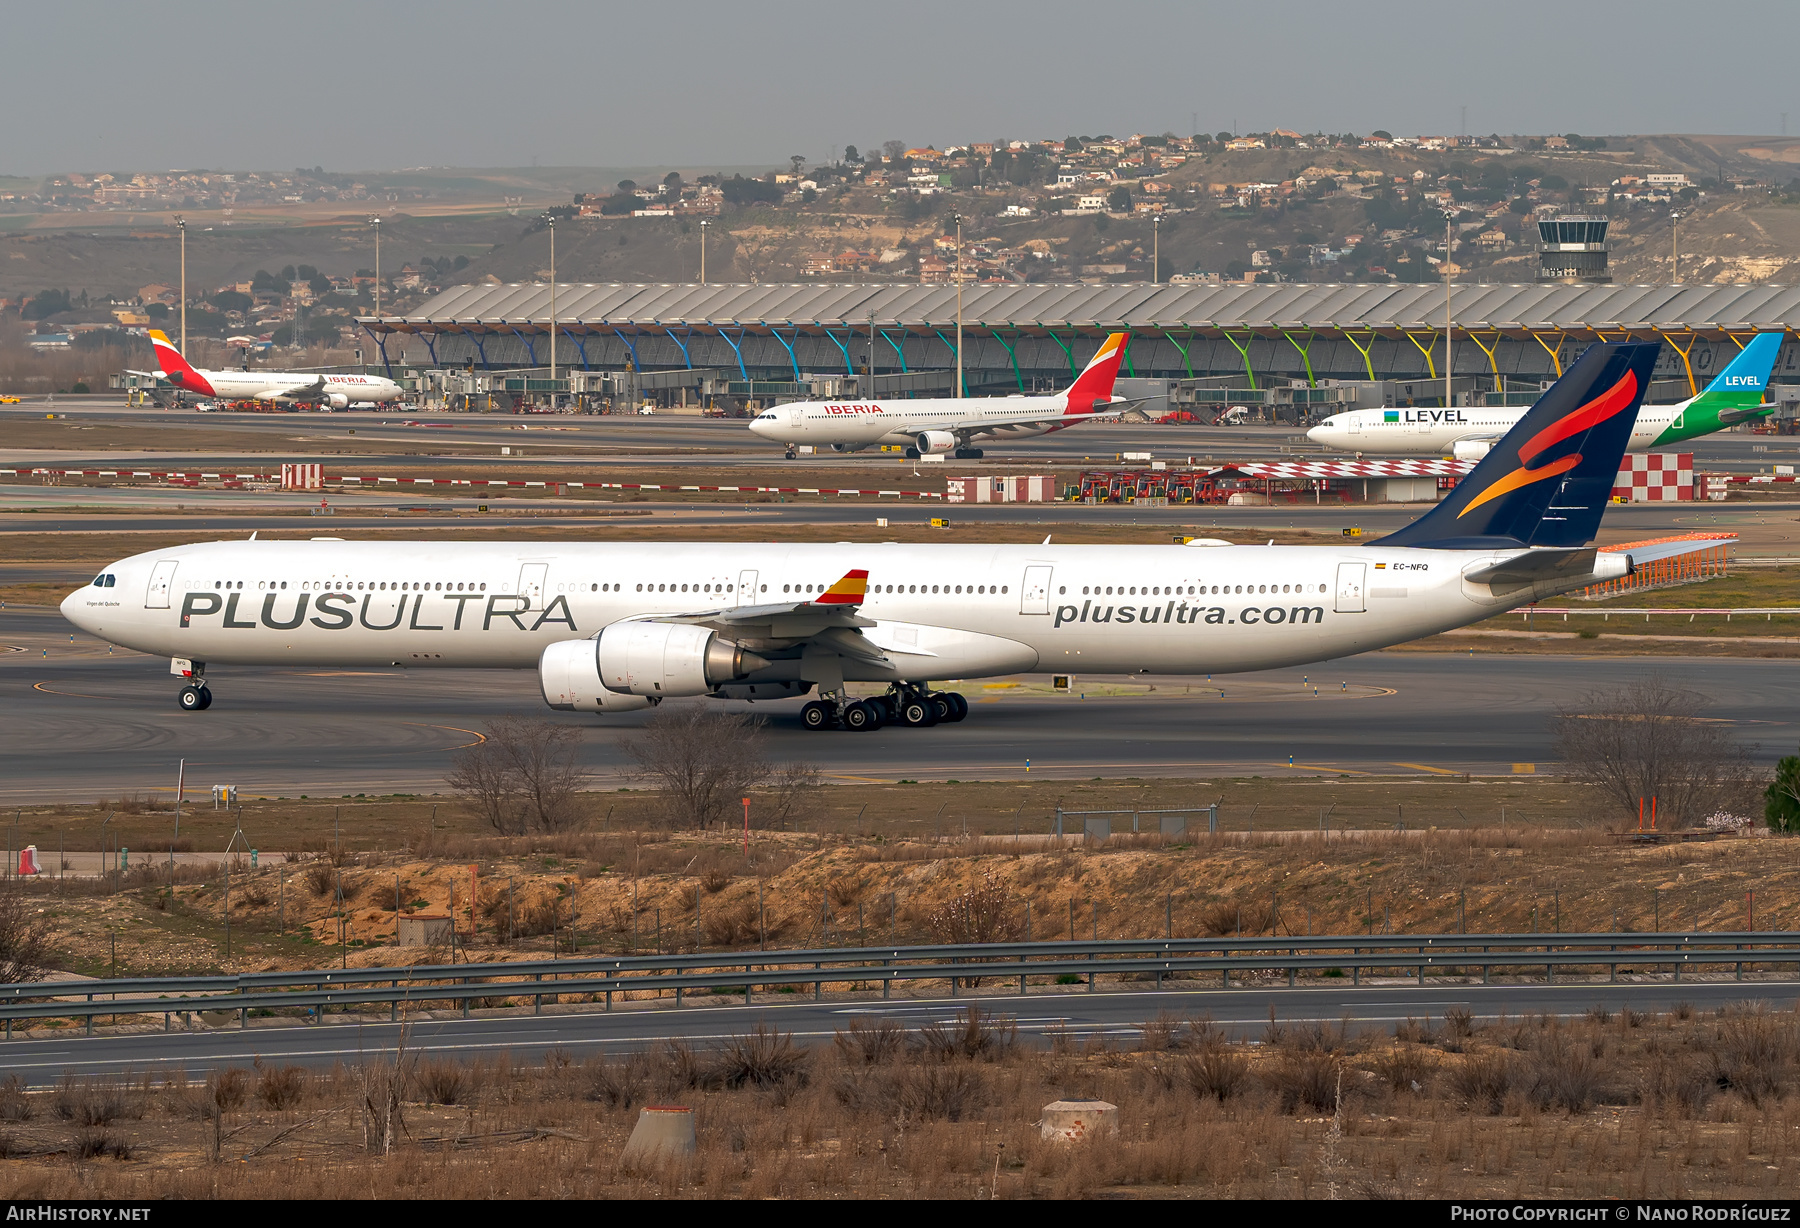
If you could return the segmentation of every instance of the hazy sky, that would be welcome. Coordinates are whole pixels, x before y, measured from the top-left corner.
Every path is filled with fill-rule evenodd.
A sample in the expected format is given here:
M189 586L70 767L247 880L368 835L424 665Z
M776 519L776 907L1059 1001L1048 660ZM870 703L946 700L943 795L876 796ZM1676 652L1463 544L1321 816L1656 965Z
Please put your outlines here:
M1486 132L1780 134L1784 109L1800 135L1800 87L1792 64L1800 7L1791 0L1748 0L1702 5L1655 0L1524 0L1501 4L1367 0L1361 3L951 2L857 5L778 0L633 4L452 0L316 0L280 5L171 0L155 5L68 2L7 5L5 98L12 117L0 148L0 173L107 169L476 166L768 163L898 139L913 144L1084 134L1203 129L1440 132Z

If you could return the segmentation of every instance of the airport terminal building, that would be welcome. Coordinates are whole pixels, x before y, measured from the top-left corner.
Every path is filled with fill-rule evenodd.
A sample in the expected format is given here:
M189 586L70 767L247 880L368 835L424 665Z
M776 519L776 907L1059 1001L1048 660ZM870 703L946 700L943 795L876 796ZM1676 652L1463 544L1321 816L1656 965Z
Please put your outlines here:
M1748 285L1452 284L1356 284L971 285L961 291L965 392L976 397L1041 392L1065 387L1110 331L1133 333L1122 378L1157 382L1136 394L1167 392L1171 407L1250 404L1292 421L1360 404L1443 404L1447 333L1453 397L1458 404L1527 403L1588 345L1600 340L1666 341L1653 398L1674 400L1694 394L1756 331L1800 329L1800 288ZM551 288L538 284L473 284L445 291L410 314L362 319L388 369L411 367L448 400L458 389L613 398L766 403L808 396L950 395L956 366L958 305L955 285L702 284L559 284L553 318ZM1788 344L1779 355L1773 379L1800 402L1800 346ZM547 383L553 348L558 380Z

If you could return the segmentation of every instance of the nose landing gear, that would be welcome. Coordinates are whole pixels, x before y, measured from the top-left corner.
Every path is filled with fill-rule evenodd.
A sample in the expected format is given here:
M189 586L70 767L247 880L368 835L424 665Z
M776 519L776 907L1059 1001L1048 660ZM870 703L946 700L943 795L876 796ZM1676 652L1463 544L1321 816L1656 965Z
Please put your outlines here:
M171 673L187 681L178 694L178 703L183 711L203 711L210 707L213 696L204 679L204 662L179 658L171 658Z
M213 698L210 690L203 682L196 685L189 685L182 688L178 698L179 705L185 711L202 711L210 708Z

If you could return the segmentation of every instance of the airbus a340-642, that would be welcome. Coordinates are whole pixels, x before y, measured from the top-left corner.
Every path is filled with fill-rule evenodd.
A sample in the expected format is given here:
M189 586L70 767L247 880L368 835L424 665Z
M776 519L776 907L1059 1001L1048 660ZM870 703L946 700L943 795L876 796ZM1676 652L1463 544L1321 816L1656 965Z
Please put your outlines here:
M749 425L752 433L788 445L790 457L798 444L827 445L842 453L884 444L904 445L907 457L954 452L956 459L977 459L983 454L975 442L1031 437L1098 420L1113 420L1139 403L1112 395L1114 383L1130 337L1127 333L1111 333L1069 389L1053 395L994 398L953 398L792 402L761 412Z
M966 716L967 702L931 681L1038 672L1203 674L1290 666L1366 651L1476 622L1521 604L1631 573L1631 557L1592 545L1658 351L1657 342L1593 346L1433 510L1380 542L1326 546L1172 545L1071 545L546 542L229 541L154 550L115 562L61 604L65 618L103 640L171 659L183 709L209 707L208 669L235 665L535 668L551 708L602 714L650 707L674 696L780 699L819 693L800 710L806 727L867 730L889 721L922 726ZM846 682L887 683L886 694L866 699L846 694Z
M1471 408L1399 408L1354 410L1332 415L1307 432L1310 439L1336 450L1383 455L1453 455L1460 460L1477 460L1526 413L1525 409ZM1679 403L1640 407L1626 450L1640 452L1685 441L1773 413L1776 407L1762 401L1784 335L1779 332L1763 332L1754 337L1698 396Z
M227 401L245 400L290 401L343 409L360 402L383 402L397 400L403 395L403 389L391 379L357 374L252 370L200 370L191 366L163 331L149 331L159 365L158 371L131 371L164 380L181 392Z

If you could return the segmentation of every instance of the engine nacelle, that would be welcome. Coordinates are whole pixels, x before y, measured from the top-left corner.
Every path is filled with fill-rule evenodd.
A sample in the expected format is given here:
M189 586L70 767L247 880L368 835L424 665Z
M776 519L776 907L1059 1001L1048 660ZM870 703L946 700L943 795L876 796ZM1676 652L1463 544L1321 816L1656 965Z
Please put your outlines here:
M925 431L916 436L916 446L921 454L934 454L950 452L957 447L956 437L949 432L937 431Z
M331 409L335 411L347 410L350 404L350 398L344 394L332 394L323 398L323 403Z
M602 684L598 667L598 646L594 638L555 642L546 648L540 658L540 684L546 703L557 710L610 713L640 710L656 705L655 699L612 692Z
M616 623L605 628L599 635L597 656L600 680L607 689L616 693L653 697L706 695L722 683L731 682L767 665L767 661L706 628L693 625L644 621Z
M1491 450L1492 442L1485 440L1466 440L1456 442L1453 446L1452 453L1455 459L1465 461L1478 461L1486 457Z

